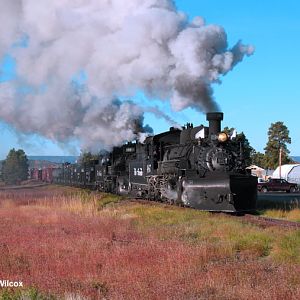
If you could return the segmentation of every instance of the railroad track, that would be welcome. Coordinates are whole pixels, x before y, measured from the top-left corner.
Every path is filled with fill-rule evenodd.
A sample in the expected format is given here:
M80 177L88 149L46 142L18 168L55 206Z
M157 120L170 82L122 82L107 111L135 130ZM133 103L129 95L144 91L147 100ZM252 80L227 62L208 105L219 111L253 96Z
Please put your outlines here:
M26 185L6 186L2 186L0 187L0 191L14 190L29 189L39 187L46 186L50 184L44 183L39 183L37 184Z
M291 221L267 217L251 214L240 214L220 213L225 216L237 218L243 222L246 223L250 223L264 228L269 227L275 226L284 228L289 229L300 229L300 222ZM159 204L165 207L169 206L171 205L165 202L149 201L142 199L130 199L130 202L133 202L138 203L144 205L155 205ZM186 209L188 207L181 207L182 209Z
M266 227L276 226L291 229L300 229L300 222L291 221L278 219L267 217L260 216L248 214L243 215L238 217L245 222L254 224L265 228Z

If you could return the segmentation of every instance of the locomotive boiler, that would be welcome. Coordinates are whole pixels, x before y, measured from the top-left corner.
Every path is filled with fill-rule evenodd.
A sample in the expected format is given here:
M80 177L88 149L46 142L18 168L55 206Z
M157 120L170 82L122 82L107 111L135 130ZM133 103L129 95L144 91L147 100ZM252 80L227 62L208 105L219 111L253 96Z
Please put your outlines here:
M72 177L78 180L72 184L82 185L87 182L102 191L182 205L202 210L232 212L254 210L257 196L257 179L246 172L243 145L235 140L235 134L221 131L221 123L224 114L220 112L207 113L208 127L202 125L195 127L190 123L181 129L172 128L168 131L152 136L147 137L143 143L138 142L125 144L101 155L98 162L94 162L91 166L83 167L84 172L83 177L74 175L67 179L61 178L62 182L67 181L72 183ZM94 172L92 176L94 181L90 182L91 177L90 172ZM72 165L63 168L72 169ZM64 174L69 173L64 169Z

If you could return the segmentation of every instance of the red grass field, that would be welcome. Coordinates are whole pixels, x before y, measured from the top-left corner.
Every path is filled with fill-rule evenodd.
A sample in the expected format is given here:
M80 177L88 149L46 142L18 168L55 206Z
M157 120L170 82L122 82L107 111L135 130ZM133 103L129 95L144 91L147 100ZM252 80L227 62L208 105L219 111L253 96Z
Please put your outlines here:
M212 215L192 210L156 205L143 205L126 201L114 203L116 199L109 200L97 195L84 193L60 187L45 187L32 190L0 191L0 280L23 281L24 288L6 290L0 287L1 299L17 299L29 294L29 299L53 299L57 298L76 299L300 299L300 249L300 232L274 228L264 229L242 223L225 216ZM41 298L33 298L39 294Z

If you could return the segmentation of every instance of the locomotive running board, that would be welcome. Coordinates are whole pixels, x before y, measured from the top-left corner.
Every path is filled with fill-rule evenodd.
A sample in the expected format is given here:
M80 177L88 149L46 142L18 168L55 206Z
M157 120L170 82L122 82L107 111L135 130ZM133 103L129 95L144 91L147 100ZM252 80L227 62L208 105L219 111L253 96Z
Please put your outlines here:
M179 187L178 200L187 206L201 210L212 211L220 211L235 212L255 210L256 205L257 193L256 189L257 181L256 177L245 175L238 175L214 174L214 176L192 179L182 179Z

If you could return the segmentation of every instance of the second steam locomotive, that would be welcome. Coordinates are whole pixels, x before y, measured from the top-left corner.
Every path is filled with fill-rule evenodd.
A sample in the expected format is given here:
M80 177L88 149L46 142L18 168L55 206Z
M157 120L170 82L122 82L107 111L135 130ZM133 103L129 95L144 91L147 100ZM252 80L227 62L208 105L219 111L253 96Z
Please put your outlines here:
M234 212L251 210L255 209L257 193L257 179L246 172L242 145L235 140L234 134L229 134L221 131L221 122L223 118L223 113L215 112L207 114L208 127L202 125L194 127L190 124L181 129L170 128L170 131L147 137L144 143L135 142L125 144L101 155L99 160L81 164L65 164L56 180L60 183L94 188L104 192L116 193L135 197L168 202L186 206L202 210Z

